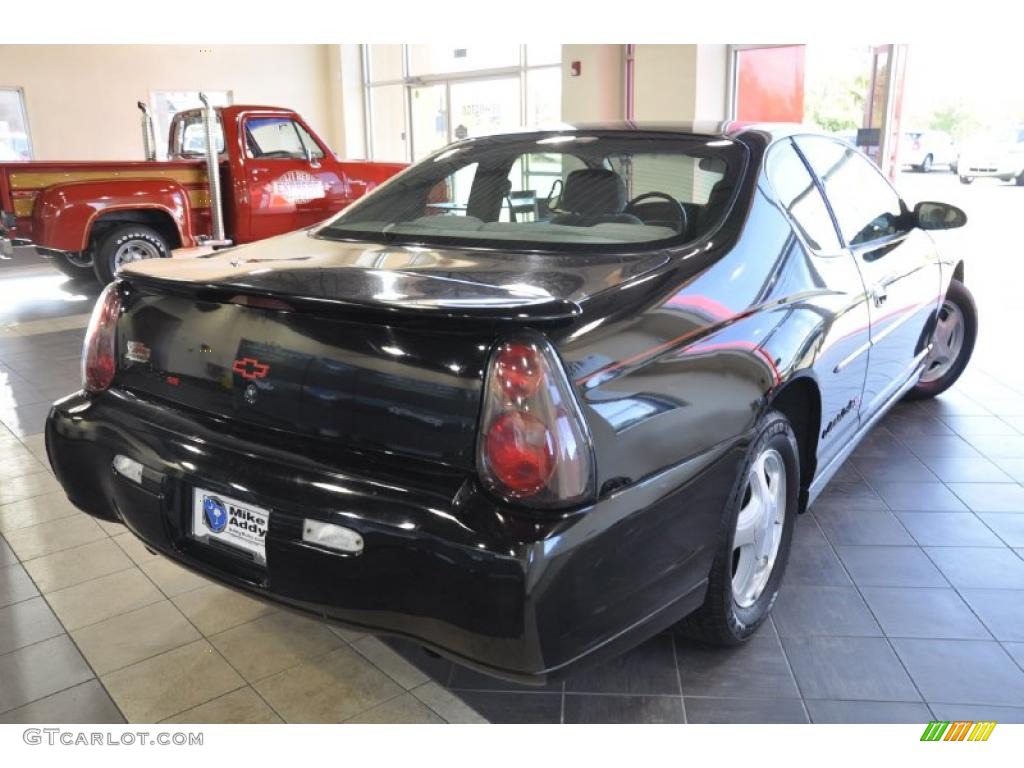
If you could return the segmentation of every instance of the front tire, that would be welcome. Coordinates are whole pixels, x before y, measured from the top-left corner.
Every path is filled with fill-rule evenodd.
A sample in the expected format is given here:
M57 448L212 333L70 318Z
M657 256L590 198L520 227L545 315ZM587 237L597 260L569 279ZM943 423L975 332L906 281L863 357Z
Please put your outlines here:
M905 397L910 400L932 398L949 389L962 374L970 360L976 340L978 323L977 310L972 294L960 281L954 279L951 283L939 312L939 318L932 339L932 350L926 359L924 369L918 382Z
M115 228L104 237L97 249L93 260L96 278L104 285L113 281L116 273L119 268L133 262L155 258L170 258L170 250L165 240L156 230L144 225L124 225Z
M716 554L709 576L705 601L699 609L681 622L681 630L713 645L736 646L747 640L766 619L776 599L788 559L798 507L800 476L797 440L789 421L781 412L771 411L759 421L754 438L728 501Z

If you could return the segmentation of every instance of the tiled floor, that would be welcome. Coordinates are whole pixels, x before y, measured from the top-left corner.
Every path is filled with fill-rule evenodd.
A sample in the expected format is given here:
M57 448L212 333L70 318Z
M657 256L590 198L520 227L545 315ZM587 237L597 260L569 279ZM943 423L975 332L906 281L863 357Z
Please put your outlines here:
M481 716L381 641L274 609L199 578L146 550L121 525L98 522L76 510L64 496L49 469L40 432L50 400L77 388L81 328L47 332L51 326L82 325L83 319L61 319L18 324L0 336L0 723L7 722L368 722L479 722Z
M980 371L972 371L955 392L933 402L902 404L870 435L836 481L798 523L790 567L771 620L746 647L728 651L713 650L668 632L618 660L543 690L524 689L494 681L438 660L432 673L492 721L519 722L919 722L937 718L981 718L1024 723L1024 488L1024 442L1016 414L1024 412L1024 376L1010 388ZM988 438L997 430L1005 440L994 442Z
M866 439L810 513L799 519L789 569L772 619L743 649L713 650L667 632L617 660L547 687L525 689L472 673L405 643L350 634L267 608L201 580L146 551L118 525L99 525L67 504L48 470L39 433L49 400L76 387L82 306L71 301L40 316L25 308L16 326L0 328L0 721L78 721L419 721L487 719L500 722L921 722L934 718L1024 722L1024 369L1016 356L1014 291L1024 278L1022 262L1013 255L993 266L975 260L967 275L982 308L982 334L972 367L955 389L935 401L901 405ZM1004 191L975 184L965 193L950 179L952 193L981 196L975 245L995 258L1013 220L992 201Z

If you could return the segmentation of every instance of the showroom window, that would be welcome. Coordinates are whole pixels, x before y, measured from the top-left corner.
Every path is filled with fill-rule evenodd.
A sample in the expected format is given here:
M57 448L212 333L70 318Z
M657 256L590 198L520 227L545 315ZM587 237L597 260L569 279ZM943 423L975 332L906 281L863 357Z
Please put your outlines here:
M561 45L366 45L362 47L369 158L384 161L416 161L454 140L532 126L549 125L561 119Z
M23 92L17 88L0 88L0 161L32 160L32 149Z
M150 103L153 114L157 156L160 159L167 159L168 140L172 119L176 113L183 111L202 107L199 97L199 91L155 91L151 93ZM230 106L232 102L232 91L206 91L205 93L214 107Z

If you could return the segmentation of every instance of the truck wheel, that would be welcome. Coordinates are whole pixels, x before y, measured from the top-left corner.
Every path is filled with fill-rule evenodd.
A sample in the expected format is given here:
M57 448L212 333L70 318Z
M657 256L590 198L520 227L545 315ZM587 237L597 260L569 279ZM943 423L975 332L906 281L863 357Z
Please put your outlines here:
M977 335L978 319L976 306L972 295L963 283L955 279L951 282L939 313L939 319L932 336L932 348L924 364L924 368L916 385L904 396L909 400L932 398L940 394L952 386L963 372L971 358Z
M775 601L788 559L799 502L799 465L797 441L788 419L779 411L771 411L761 419L727 504L717 550L710 572L704 604L679 624L681 631L715 645L734 646L746 641L766 619Z
M86 251L68 254L57 254L50 257L51 264L65 275L75 281L92 280L95 276L92 256Z
M156 258L167 258L171 255L168 245L160 234L148 226L131 224L118 227L111 231L102 241L96 251L94 266L97 279L103 284L113 281L118 269L133 262Z

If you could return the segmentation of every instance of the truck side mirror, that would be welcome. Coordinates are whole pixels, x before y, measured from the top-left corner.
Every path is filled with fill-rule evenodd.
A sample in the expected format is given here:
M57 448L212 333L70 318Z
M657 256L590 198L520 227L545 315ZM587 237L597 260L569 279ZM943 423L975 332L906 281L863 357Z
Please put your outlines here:
M942 230L959 228L965 225L967 221L967 216L965 212L957 207L946 203L926 201L918 203L914 209L915 222L918 227L925 230Z

